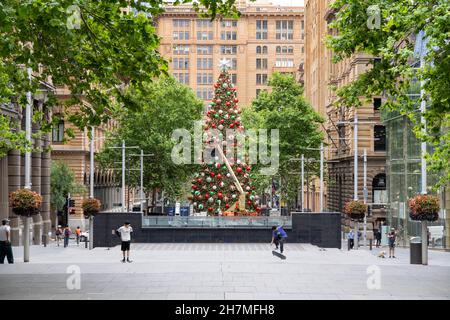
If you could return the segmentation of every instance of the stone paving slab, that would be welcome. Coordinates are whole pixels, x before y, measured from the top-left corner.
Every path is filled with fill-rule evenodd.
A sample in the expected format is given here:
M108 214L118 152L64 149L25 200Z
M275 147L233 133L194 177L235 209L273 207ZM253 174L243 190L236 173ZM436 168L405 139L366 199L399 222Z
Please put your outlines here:
M254 300L322 300L327 299L338 300L409 299L413 300L430 299L450 299L450 252L429 251L429 266L409 265L409 250L398 248L396 253L397 259L381 259L377 257L377 251L364 248L352 251L333 249L320 250L314 246L306 244L286 244L286 261L272 256L270 244L132 244L131 263L121 263L120 247L87 249L82 246L71 245L67 248L51 245L47 247L31 246L30 263L21 262L22 248L14 248L15 265L0 265L0 299L39 299L55 300L64 299L87 300L97 299L150 300ZM67 271L75 266L80 270L80 289L69 290L67 284L69 278L74 274ZM370 289L367 284L375 268L379 273L380 288Z

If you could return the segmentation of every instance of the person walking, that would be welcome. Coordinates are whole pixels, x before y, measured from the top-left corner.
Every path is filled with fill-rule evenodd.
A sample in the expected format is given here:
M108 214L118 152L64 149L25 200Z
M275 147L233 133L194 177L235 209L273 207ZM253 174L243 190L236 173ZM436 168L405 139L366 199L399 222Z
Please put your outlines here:
M11 235L9 223L9 220L5 219L6 220L2 220L2 224L0 227L0 264L4 264L5 255L9 264L13 264L14 262L13 255L10 238Z
M353 230L350 230L349 234L347 235L348 241L349 247L348 245L349 250L353 249L354 245L354 238L355 234L354 234Z
M75 229L76 237L77 244L79 247L79 243L81 234L81 230L79 226L77 226L76 231Z
M58 225L55 231L55 235L57 243L57 245L58 247L60 242L62 235L63 237L63 231L61 225Z
M64 248L66 248L69 244L69 239L72 232L71 231L68 225L67 224L64 230Z
M277 251L279 246L280 248L280 252L283 253L284 249L284 244L285 240L287 237L287 235L282 226L273 226L272 229L272 238L271 245L274 244L276 245L276 249Z
M381 240L382 236L381 231L378 229L376 232L375 236L376 238L376 248L379 248L381 244Z
M129 222L127 221L126 221L123 226L117 229L117 233L120 235L122 243L121 244L121 250L123 254L122 264L123 263L125 263L125 260L130 263L133 262L129 259L130 253L131 234L133 230Z
M393 228L391 228L391 230L388 234L389 252L389 258L396 258L394 254L395 249L395 245L397 233L395 229Z

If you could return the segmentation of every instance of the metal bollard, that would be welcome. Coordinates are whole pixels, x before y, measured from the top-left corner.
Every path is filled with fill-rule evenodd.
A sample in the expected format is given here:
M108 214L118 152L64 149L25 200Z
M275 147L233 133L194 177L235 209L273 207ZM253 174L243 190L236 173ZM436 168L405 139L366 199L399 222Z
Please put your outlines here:
M370 250L372 250L372 241L374 240L371 239L369 240Z

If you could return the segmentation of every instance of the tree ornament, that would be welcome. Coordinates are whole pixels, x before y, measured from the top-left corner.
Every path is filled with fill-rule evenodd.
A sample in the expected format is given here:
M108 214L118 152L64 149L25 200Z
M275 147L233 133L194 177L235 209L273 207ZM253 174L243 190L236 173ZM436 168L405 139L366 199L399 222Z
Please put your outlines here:
M212 180L211 177L207 177L206 180L209 184Z
M218 189L217 188L217 186L215 185L211 188L214 190Z
M203 204L199 204L198 207L201 211L204 207Z
M218 173L216 177L218 178L216 179L221 179L222 177L223 176L219 173L219 175Z

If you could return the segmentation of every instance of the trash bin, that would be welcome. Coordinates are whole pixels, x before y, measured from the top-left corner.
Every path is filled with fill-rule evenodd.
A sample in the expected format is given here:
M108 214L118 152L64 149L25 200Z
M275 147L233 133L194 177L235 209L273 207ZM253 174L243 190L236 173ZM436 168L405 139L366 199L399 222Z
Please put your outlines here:
M420 237L412 237L410 240L410 264L422 264L422 242Z

